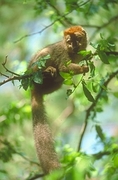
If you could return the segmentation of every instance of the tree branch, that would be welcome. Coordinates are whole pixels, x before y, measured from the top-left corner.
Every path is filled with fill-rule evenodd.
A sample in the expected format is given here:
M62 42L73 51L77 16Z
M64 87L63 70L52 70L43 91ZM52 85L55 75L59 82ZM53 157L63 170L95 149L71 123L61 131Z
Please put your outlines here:
M31 78L29 77L33 76L33 73L28 74L20 75L16 73L15 73L7 68L6 66L7 60L7 55L5 59L5 60L2 64L3 67L6 71L7 72L11 74L13 76L9 76L5 74L0 72L1 75L7 78L8 79L6 79L1 82L0 81L0 86L1 86L6 83L12 81L17 80L21 81L20 80L27 78Z
M90 42L92 40L96 33L97 33L103 28L104 28L114 21L118 20L118 15L117 15L113 17L107 21L107 22L100 26L98 26L94 33L92 35L90 39Z
M1 82L0 81L0 86L1 86L6 83L11 81L18 80L20 81L22 79L29 78L34 74L32 73L33 74L21 75L15 75L11 76L11 77L6 75L2 73L0 73L2 75L8 78L6 79ZM13 73L12 70L11 73Z
M78 146L78 150L79 152L82 144L82 142L83 138L87 127L90 114L93 110L94 108L97 104L102 94L102 93L104 90L101 86L100 89L95 99L95 100L86 111L86 114L83 126L81 131L80 138ZM116 72L111 73L107 79L106 80L105 82L104 80L103 87L107 87L110 81L118 74L118 70L114 71Z
M1 72L0 73L1 75L7 78L8 79L6 79L1 82L0 81L0 86L1 86L6 83L11 81L18 80L19 80L19 81L23 79L32 77L33 75L33 73L21 75L14 72L10 70L6 67L7 59L7 55L5 59L5 60L2 64L3 67L6 71L7 72L13 75L11 76L9 76ZM118 56L118 52L116 51L111 51L107 52L109 51L105 52L107 51L104 52L108 55L113 55ZM91 57L92 59L92 57L97 55L97 52L95 52ZM45 78L45 74L43 74L44 76Z
M73 10L70 11L62 15L61 14L57 8L53 5L50 3L48 3L55 11L57 14L57 15L61 16L60 17L53 21L53 22L46 26L42 29L40 31L29 34L27 34L18 39L19 40L14 41L14 43L16 43L27 37L32 36L37 34L41 34L43 31L47 29L53 25L58 21L60 21L65 27L65 25L62 20L64 18L68 24L69 23L71 22L67 20L69 19L66 18L68 14L69 15ZM86 2L82 2L79 6L79 7L83 6L90 1L88 0Z
M5 140L1 140L0 138L0 142L6 146L7 146L7 147L9 150L10 151L14 154L16 154L20 156L27 161L32 164L34 164L38 166L40 166L40 164L36 162L31 160L25 156L21 153L16 151L12 144L10 143L8 142L10 141Z
M62 19L58 20L62 23L60 24L63 24L63 26L71 25L75 25L69 20L69 17L68 19L65 15L64 18L64 22L63 19L61 20ZM75 8L76 10L76 7L80 8L81 7L90 2L88 1L90 0L88 0L84 2L80 2L79 4L75 3L75 7L74 5L73 10L70 11L70 14ZM57 15L61 17L62 15L61 16L62 12L58 11L60 10L54 6L53 3L49 2L48 3L54 10Z
M46 175L44 174L37 174L32 177L26 179L29 180L33 180L37 179L41 177L44 177Z
M111 151L103 151L93 154L92 153L92 157L94 157L94 158L99 160L100 159L104 156L109 155L114 153L118 153L118 149L116 149L118 148L114 149Z
M62 16L59 10L55 7L53 3L49 2L47 2L51 8L53 8L55 12L57 15L57 16L61 17ZM65 24L65 23L62 18L62 21L60 17L60 21L59 19L60 23L64 26L67 26L67 24ZM65 15L64 20L68 22L68 17L67 19Z
M16 43L27 37L32 36L37 34L41 34L42 32L50 27L58 21L61 21L59 20L65 17L72 12L68 12L62 15L62 16L58 18L54 21L48 25L46 26L42 29L40 31L29 34L27 34L18 39L19 40L14 41L14 43Z
M2 65L6 71L7 72L8 72L17 76L21 76L20 75L11 71L6 67L7 59L8 55L7 57L6 55L5 60L2 64Z

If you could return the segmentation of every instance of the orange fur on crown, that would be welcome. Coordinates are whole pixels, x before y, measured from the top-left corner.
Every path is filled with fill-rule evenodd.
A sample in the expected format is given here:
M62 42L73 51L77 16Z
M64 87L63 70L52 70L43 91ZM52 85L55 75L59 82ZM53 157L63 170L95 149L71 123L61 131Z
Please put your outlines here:
M85 32L83 28L80 26L75 26L71 27L67 29L64 31L64 35L76 33L74 32L80 32L80 34L84 32Z

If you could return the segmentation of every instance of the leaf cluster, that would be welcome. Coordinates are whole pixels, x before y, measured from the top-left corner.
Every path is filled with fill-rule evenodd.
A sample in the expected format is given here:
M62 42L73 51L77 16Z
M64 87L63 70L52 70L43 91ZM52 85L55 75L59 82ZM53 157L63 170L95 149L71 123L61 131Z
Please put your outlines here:
M39 58L39 60L38 60L31 65L30 69L26 70L27 71L23 74L24 75L22 76L27 78L22 78L21 76L21 86L19 87L23 87L24 90L27 90L29 86L31 87L33 83L34 82L38 84L42 84L43 82L43 75L42 68L44 68L47 61L48 60L50 59L50 55L48 54L49 55ZM39 69L35 71L35 70L32 69L36 69L34 68L38 69L37 68Z

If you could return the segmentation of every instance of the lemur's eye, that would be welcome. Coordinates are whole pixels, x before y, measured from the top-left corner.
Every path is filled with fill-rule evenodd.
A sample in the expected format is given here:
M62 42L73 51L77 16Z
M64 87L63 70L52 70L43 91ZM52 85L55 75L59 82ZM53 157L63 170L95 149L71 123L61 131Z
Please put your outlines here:
M67 39L67 43L70 44L71 44L71 40L69 39Z
M81 36L77 36L77 41L81 42L82 38Z
M66 37L66 42L69 44L71 44L71 38L68 34Z
M67 35L65 38L67 43L70 44L71 43L71 39L70 35Z

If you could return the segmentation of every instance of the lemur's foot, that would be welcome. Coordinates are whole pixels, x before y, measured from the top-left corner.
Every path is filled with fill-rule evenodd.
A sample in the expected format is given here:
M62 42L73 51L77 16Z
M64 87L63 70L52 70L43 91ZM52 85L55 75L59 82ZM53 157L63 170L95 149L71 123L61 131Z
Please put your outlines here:
M44 77L51 76L52 77L56 77L57 76L57 72L56 68L55 68L51 66L48 67L48 68L43 71Z

